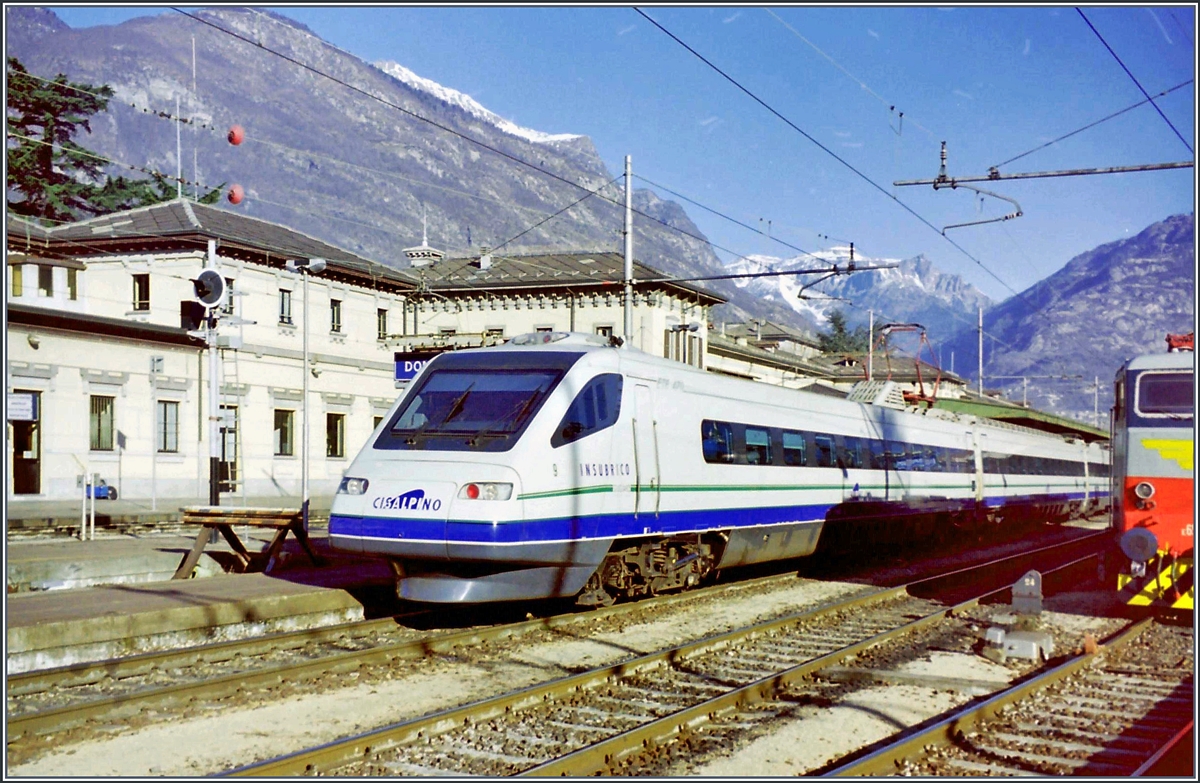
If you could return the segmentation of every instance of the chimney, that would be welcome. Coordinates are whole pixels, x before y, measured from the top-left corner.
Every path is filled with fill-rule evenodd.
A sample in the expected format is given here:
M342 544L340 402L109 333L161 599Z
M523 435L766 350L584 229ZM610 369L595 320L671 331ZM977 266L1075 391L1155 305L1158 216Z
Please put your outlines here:
M490 269L492 262L492 258L489 247L486 245L482 245L480 251L479 266L481 270L485 270Z

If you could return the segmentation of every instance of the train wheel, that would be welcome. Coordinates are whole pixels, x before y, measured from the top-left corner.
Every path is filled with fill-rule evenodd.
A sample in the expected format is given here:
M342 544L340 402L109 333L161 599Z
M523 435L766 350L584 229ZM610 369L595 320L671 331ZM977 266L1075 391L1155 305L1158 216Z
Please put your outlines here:
M616 599L604 589L601 577L602 567L592 575L576 599L576 603L582 606L595 607L604 607L612 605Z

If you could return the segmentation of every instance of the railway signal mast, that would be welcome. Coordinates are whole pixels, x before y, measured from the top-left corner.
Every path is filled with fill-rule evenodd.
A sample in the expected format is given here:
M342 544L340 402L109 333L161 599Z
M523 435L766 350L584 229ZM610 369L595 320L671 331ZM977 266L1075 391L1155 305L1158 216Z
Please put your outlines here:
M217 329L221 306L224 302L227 294L224 278L214 267L215 253L214 242L210 242L207 267L192 281L196 299L205 310L204 321L205 329L188 332L189 335L204 338L208 346L209 364L209 432L210 450L209 505L219 506L220 432L218 334Z

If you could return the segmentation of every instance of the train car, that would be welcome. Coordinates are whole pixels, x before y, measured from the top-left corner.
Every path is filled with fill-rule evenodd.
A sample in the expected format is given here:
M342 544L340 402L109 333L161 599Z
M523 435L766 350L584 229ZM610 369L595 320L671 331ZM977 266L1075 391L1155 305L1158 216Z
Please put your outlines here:
M931 409L906 408L899 389L878 380L855 391L867 401L840 399L717 375L620 346L594 334L542 333L515 337L504 346L442 353L423 367L348 468L332 506L328 536L335 549L386 556L395 567L400 597L423 602L481 602L574 596L583 605L607 605L617 598L686 589L722 568L811 555L824 546L877 547L921 537L1086 513L1108 499L1108 454L1097 446L1017 426Z
M1168 335L1168 352L1138 356L1127 362L1116 374L1114 406L1112 414L1113 470L1113 523L1124 560L1116 579L1121 600L1130 605L1183 610L1194 610L1194 335Z

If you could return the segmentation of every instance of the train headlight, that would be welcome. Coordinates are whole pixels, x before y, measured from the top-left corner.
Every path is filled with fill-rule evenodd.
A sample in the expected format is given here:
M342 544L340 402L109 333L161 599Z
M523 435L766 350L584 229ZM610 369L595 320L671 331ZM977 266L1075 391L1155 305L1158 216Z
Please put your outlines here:
M338 494L355 495L361 495L365 493L369 485L369 480L365 478L344 477L339 486L337 492Z
M496 482L475 482L464 485L458 494L459 499L480 500L507 500L511 498L513 487L512 483Z
M1142 481L1137 484L1134 488L1134 493L1140 500L1149 500L1155 493L1155 488L1150 482Z

